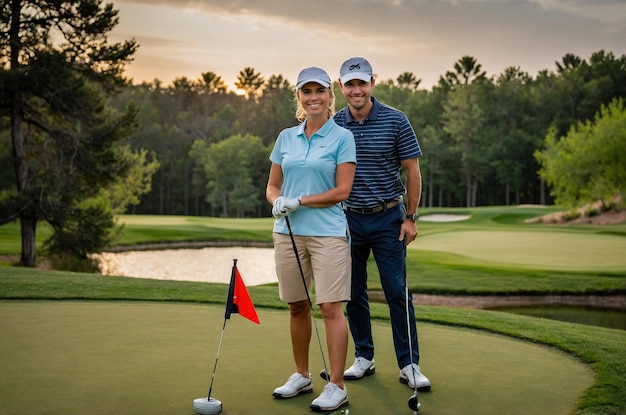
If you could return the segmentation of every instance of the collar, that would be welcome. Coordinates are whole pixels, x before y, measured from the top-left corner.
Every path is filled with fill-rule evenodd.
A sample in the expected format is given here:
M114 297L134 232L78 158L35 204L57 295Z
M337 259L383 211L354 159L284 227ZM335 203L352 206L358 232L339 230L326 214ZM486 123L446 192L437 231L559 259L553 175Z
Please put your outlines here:
M319 130L314 133L311 137L318 136L323 137L327 135L333 127L335 123L333 118L331 116L324 124ZM305 119L298 127L297 134L306 137L305 130L307 120Z
M373 104L372 108L371 108L370 112L365 119L365 121L370 120L377 120L380 108L381 108L381 103L373 96L371 96L371 100ZM355 120L354 120L349 109L349 107L346 107L346 121L347 123L354 122L359 122Z

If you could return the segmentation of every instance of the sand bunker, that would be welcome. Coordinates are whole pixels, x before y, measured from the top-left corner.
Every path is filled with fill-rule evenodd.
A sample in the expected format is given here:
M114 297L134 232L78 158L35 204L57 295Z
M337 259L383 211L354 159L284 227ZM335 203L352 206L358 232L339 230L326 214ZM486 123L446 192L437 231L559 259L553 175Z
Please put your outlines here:
M419 220L426 222L450 222L461 221L469 219L470 217L469 215L447 214L430 214L428 215L420 216Z

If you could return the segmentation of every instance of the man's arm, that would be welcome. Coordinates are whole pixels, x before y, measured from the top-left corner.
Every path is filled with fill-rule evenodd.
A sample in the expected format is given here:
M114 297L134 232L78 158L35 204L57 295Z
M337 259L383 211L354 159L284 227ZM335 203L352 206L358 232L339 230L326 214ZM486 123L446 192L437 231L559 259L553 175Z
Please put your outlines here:
M421 173L418 158L413 158L400 161L406 176L407 200L407 214L416 213L420 203L422 183L421 182ZM418 234L416 223L409 219L406 218L401 228L399 239L401 240L405 240L407 245L414 240Z

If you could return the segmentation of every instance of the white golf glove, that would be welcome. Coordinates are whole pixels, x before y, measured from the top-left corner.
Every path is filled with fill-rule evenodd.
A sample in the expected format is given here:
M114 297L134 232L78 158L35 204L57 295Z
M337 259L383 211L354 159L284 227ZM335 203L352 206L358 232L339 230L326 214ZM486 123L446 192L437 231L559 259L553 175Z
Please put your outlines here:
M287 214L287 210L285 208L285 201L287 200L284 196L280 196L273 202L272 215L277 219Z
M284 207L288 212L290 211L294 211L300 207L301 205L301 196L298 196L300 197L287 199L284 202Z

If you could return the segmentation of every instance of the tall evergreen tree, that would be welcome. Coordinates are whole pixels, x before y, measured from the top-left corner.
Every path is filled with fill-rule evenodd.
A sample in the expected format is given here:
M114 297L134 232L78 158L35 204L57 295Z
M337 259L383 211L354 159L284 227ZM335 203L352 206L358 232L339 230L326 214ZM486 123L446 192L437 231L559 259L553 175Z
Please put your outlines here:
M284 78L280 75L272 75L265 84L263 95L259 100L259 114L261 122L257 123L253 132L257 136L261 137L264 144L267 145L274 142L276 138L282 129L292 126L297 122L295 118L295 106L294 87Z
M528 86L532 78L518 67L508 67L496 78L493 90L485 98L483 104L487 111L487 124L493 138L492 148L493 152L490 158L490 162L493 172L494 186L502 185L504 189L493 189L493 193L498 195L503 194L504 200L494 198L494 202L507 205L511 204L510 196L513 191L515 198L514 203L520 203L520 189L523 183L536 180L536 175L522 174L526 171L537 171L537 165L535 161L531 166L527 166L529 157L533 150L531 136L525 122L530 106L527 84Z
M404 72L395 79L397 83L400 88L406 88L416 92L422 80L418 78L411 72Z
M255 100L259 97L261 93L260 89L263 85L265 80L264 79L260 72L256 72L254 68L250 67L246 67L241 70L237 76L237 81L235 82L235 86L244 92L246 98L249 99Z
M486 72L482 69L482 65L478 63L474 57L467 55L463 55L458 61L454 63L454 72L450 71L446 72L445 76L440 77L439 83L440 85L447 84L451 86L458 85L468 85L474 82L479 82L486 79Z
M104 104L104 96L124 84L123 73L124 65L129 62L137 47L134 40L111 44L107 40L107 35L118 22L117 12L111 4L103 4L101 0L7 0L2 3L0 27L0 57L2 65L0 72L0 115L10 120L12 157L16 189L4 192L1 224L19 218L21 226L22 248L20 263L25 266L36 266L36 227L39 220L47 220L58 234L51 242L66 240L59 232L67 232L76 223L78 233L88 222L101 224L93 238L100 238L98 245L104 243L111 224L110 208L84 201L97 196L101 188L116 181L130 170L129 161L115 144L131 134L136 125L136 109L131 106L123 113L114 112Z
M484 113L480 105L480 97L477 85L460 85L451 92L444 107L444 131L452 137L456 145L460 169L465 179L466 201L467 208L476 206L479 182L485 177L487 165L485 162L487 157L486 148L486 139L484 131Z

